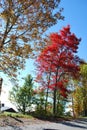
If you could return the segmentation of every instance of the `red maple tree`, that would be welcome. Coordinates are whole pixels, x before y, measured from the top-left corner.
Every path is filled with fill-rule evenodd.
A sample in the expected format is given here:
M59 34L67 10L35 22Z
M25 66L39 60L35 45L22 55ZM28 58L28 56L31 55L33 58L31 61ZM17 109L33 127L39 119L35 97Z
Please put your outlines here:
M56 105L57 95L57 91L59 91L62 96L66 97L67 95L67 89L65 85L65 84L67 80L68 82L67 77L72 76L76 77L79 71L79 68L80 58L74 54L77 53L78 46L80 42L80 38L79 40L75 35L75 34L70 32L70 27L69 25L61 29L59 33L54 33L50 34L46 45L43 50L38 57L36 61L37 62L38 74L40 76L39 80L47 90L46 103L47 101L48 95L48 91L50 88L53 92L53 113L56 114L57 107ZM42 80L42 81L40 80L41 78Z

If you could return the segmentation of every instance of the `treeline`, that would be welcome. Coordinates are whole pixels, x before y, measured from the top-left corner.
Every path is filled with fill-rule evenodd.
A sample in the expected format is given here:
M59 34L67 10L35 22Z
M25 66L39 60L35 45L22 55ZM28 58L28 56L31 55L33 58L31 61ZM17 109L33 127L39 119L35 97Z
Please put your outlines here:
M48 102L46 99L47 93L46 89L42 88L42 87L35 86L35 82L30 74L24 79L25 81L23 86L14 86L10 92L9 98L11 102L15 105L19 112L22 112L24 114L28 113L29 115L32 111L33 112L38 115L41 116L53 115L53 91L51 90L48 91ZM71 116L76 117L83 116L87 116L87 85L86 81L87 75L87 65L85 64L84 64L80 66L80 75L79 79L73 80L71 77L68 83L66 85L68 91L67 96L68 97L63 97L58 90L57 94L57 111L56 115L57 117L66 116ZM35 88L37 87L37 89ZM67 110L68 108L68 112Z
M37 112L46 113L45 114L49 112L53 114L55 116L60 116L64 115L65 111L65 107L69 97L71 96L72 101L72 112L74 117L76 117L80 115L82 115L86 116L87 112L86 97L86 63L82 60L76 55L79 43L80 43L80 39L77 38L70 30L70 26L68 26L61 29L59 33L54 33L50 35L49 36L42 51L39 54L35 62L36 68L36 78L34 82L38 82L38 87L33 87L32 78L30 75L26 78L23 87L18 87L14 88L12 95L16 100L18 109L24 113L26 112L26 111L31 105L32 104L36 106ZM71 80L73 81L72 84L71 84ZM71 89L69 86L71 85Z

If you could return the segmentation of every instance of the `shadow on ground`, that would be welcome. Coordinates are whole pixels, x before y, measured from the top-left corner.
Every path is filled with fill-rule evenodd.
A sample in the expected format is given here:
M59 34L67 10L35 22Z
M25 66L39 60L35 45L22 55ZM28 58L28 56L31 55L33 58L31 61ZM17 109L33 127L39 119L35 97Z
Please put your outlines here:
M87 118L77 119L73 119L59 118L52 117L50 118L36 117L37 118L44 121L48 121L56 123L60 123L67 126L72 127L74 130L74 128L85 129L87 130L87 125L86 127L87 122ZM45 130L59 130L57 129L42 129Z
M77 123L82 124L83 124L87 125L87 118L80 118L74 121Z
M75 128L87 129L87 127L85 126L82 125L84 124L79 123L78 120L74 120L76 121L69 121L71 122L67 121L69 122L65 121L61 123L64 125L65 125Z

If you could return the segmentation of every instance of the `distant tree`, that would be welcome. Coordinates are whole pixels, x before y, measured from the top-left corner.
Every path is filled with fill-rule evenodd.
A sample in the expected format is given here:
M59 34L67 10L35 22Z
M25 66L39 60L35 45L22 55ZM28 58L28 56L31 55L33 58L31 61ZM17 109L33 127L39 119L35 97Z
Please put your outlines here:
M57 91L57 116L63 116L65 112L67 100L68 99L64 97L60 94L61 93Z
M17 107L18 110L25 114L26 111L29 111L30 108L28 107L31 107L32 103L33 95L33 77L32 79L31 75L29 75L25 78L25 82L23 86L21 87L13 87L11 92L10 90L10 98L11 102L15 103Z
M75 89L72 93L72 109L73 115L74 117L78 117L78 116L82 115L83 109L83 100L82 87L81 87L77 85L76 84Z
M39 116L45 116L46 113L44 113L45 111L45 92L43 88L36 88L38 89L34 90L34 95L35 99L34 97L35 101L34 99L35 102L34 102L36 106L36 111Z
M59 6L60 0L41 0L43 1L37 0L0 0L0 42L0 70L4 71L3 72L12 76L15 76L15 73L18 69L23 68L24 68L24 65L26 58L29 58L32 52L32 48L37 49L37 48L41 48L42 45L40 41L44 32L51 26L56 24L58 20L61 20L65 17L61 16L62 9L59 9Z
M83 64L81 65L80 66L80 78L78 79L78 83L74 93L73 92L74 104L74 108L76 116L82 115L87 116L87 64Z
M80 69L80 77L83 84L86 84L87 82L87 63L85 61L84 64L81 64Z
M59 92L62 96L66 98L67 94L66 84L68 79L67 77L68 77L72 76L77 77L79 70L79 65L80 61L79 57L74 54L77 53L78 46L80 42L80 38L79 40L75 35L76 34L71 33L70 28L70 26L68 26L61 29L59 33L54 33L50 34L46 43L46 45L40 54L37 59L37 66L38 74L41 80L38 81L41 82L43 87L45 87L47 90L48 88L51 89L53 92L53 112L55 116L57 112L57 91L59 91ZM49 78L45 77L48 76L49 76Z

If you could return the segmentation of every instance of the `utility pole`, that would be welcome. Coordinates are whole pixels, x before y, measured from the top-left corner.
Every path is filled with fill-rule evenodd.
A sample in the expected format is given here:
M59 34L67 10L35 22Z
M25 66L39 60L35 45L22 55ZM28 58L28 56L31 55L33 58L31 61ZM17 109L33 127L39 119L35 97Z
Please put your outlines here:
M0 113L1 111L1 96L2 84L3 80L4 79L0 78Z

